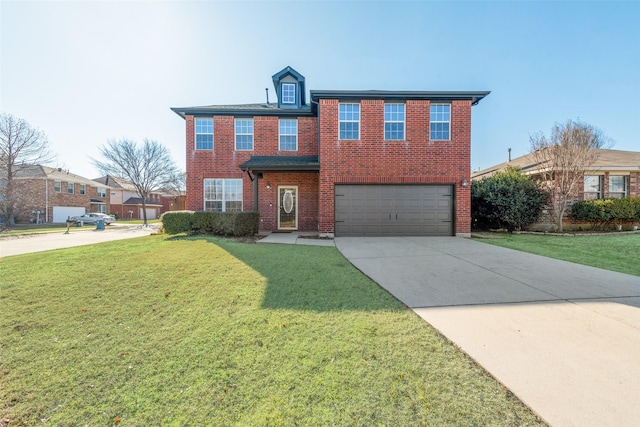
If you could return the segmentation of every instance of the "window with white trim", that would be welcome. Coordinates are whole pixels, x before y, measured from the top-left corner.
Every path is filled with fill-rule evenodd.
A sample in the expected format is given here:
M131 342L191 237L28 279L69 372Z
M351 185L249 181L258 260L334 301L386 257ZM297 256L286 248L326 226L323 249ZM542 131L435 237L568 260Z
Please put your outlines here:
M59 193L61 192L61 181L54 181L54 192Z
M97 197L101 197L103 198L107 196L106 188L98 188L97 191Z
M451 108L450 104L430 104L430 140L450 140L450 108Z
M235 119L235 150L253 150L253 143L254 123L253 119Z
M346 104L339 104L339 140L360 140L360 104L344 103Z
M243 208L243 202L242 179L204 179L204 210L218 212L241 212Z
M297 120L286 119L280 119L279 122L279 150L284 151L297 151L298 133Z
M68 195L69 194L74 194L74 183L68 183L67 188Z
M619 176L609 175L609 197L614 198L622 198L627 196L628 194L627 176Z
M384 109L384 136L385 140L405 140L405 104L385 104Z
M213 118L195 118L195 150L212 150L214 142L213 122Z
M296 102L295 98L296 86L295 84L287 83L282 83L281 87L282 101L283 104L295 104Z
M584 175L584 195L583 200L589 200L598 199L602 198L602 176L598 175Z
M79 193L79 194L84 195L86 195L86 185L84 184L80 184Z

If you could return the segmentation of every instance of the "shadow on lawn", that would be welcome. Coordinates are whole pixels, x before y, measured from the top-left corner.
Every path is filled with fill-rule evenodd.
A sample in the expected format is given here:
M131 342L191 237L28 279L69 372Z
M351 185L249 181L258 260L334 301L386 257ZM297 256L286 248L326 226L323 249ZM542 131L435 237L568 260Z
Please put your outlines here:
M242 243L227 239L212 237L190 237L189 240L203 240L216 245L247 265L267 279L262 306L271 309L287 309L321 311L335 311L346 310L369 311L377 310L392 311L402 311L408 309L402 303L355 268L334 248L326 247L291 245L275 245Z

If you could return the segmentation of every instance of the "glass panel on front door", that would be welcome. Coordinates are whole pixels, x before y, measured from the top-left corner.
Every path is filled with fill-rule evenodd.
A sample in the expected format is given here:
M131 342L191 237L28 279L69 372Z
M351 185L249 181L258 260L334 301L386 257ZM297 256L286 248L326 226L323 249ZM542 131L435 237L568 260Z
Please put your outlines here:
M294 230L298 228L297 217L297 187L293 186L280 186L278 191L279 195L279 207L278 228L284 230Z

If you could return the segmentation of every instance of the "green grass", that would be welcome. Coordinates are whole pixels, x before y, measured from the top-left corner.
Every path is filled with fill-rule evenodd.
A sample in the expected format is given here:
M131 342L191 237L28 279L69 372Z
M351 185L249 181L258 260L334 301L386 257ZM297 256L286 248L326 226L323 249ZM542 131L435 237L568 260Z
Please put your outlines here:
M440 334L353 267L334 248L241 243L217 238L164 239L163 235L0 259L0 420L10 420L9 425L127 425L205 425L288 426L297 425L412 426L427 425L486 426L517 426L542 424L526 407Z
M508 234L500 234L500 238L485 239L481 240L483 242L531 253L591 266L625 273L640 276L640 234L618 234L613 233L604 235L572 235Z

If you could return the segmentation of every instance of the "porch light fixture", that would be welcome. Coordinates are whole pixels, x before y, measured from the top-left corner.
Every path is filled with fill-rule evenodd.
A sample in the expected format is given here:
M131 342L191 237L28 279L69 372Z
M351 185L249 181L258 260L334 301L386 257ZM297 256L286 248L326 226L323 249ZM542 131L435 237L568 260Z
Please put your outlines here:
M270 189L271 187L270 182L267 182L266 187L266 189Z
M467 180L465 179L467 178L463 178L461 182L461 186L463 187L467 187L469 184Z

